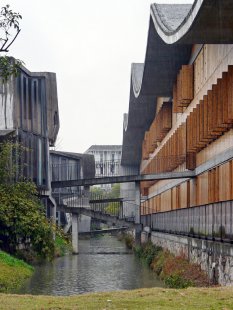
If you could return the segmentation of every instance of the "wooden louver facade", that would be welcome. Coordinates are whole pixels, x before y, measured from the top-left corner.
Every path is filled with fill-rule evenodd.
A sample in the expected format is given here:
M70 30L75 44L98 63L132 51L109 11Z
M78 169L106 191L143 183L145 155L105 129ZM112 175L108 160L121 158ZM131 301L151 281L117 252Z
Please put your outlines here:
M193 75L194 77L193 69L193 65L182 65L182 67L177 76L177 81L174 85L173 90L173 112L176 113L182 113L184 108L185 108L189 105L193 98L194 94L194 86L193 79L194 81Z
M155 117L150 127L149 131L146 132L145 135L142 147L142 155L143 159L147 159L149 158L149 154L153 152L157 148L159 144L164 138L171 128L172 126L172 103L170 102L164 102L160 110L156 116Z

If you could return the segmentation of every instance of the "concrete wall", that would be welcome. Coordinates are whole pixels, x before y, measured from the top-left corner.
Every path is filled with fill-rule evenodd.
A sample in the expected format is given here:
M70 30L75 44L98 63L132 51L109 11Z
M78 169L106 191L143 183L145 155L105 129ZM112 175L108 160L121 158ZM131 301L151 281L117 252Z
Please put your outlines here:
M12 77L8 83L3 84L2 80L0 80L0 130L11 129L15 128L14 127L14 110L13 91L14 93L13 84L13 79Z
M206 271L210 279L217 283L221 285L228 286L233 286L233 246L230 244L205 240L197 239L184 236L180 236L155 232L151 232L150 238L153 244L160 246L163 248L168 250L175 255L178 256L182 254L191 262L200 265L202 270ZM149 234L149 230L145 231L145 228L142 234L142 241L147 241Z
M79 218L79 226L78 231L81 232L90 232L91 218L89 217L84 215L80 215Z

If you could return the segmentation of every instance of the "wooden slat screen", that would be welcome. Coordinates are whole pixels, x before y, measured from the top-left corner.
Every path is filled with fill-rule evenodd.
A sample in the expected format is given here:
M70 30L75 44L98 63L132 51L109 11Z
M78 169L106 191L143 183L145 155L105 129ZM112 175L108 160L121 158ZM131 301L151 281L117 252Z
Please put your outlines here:
M186 155L186 125L184 122L175 132L171 137L164 145L163 147L157 154L150 162L147 166L143 173L149 173L147 174L172 171L173 170L185 161Z
M216 139L229 129L233 128L233 66L228 66L228 72L223 72L222 78L217 80L217 84L214 84L212 87L199 103L193 110L187 118L187 169L195 169L195 154L202 150L204 148L210 143Z
M175 113L179 113L183 112L183 108L186 108L192 100L194 95L194 80L193 65L183 65L180 71L177 76L177 81L173 88L173 112Z
M172 126L172 103L170 102L164 102L161 109L160 110L153 121L148 132L145 133L145 135L142 148L142 157L143 159L147 159L149 158L149 154L154 152L153 151L157 148L158 145L164 138Z

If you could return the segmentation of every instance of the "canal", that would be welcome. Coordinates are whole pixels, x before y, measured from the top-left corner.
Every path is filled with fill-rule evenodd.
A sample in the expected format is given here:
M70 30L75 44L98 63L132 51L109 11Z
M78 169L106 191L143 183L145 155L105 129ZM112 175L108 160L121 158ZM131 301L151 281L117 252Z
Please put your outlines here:
M125 290L149 287L160 287L164 285L150 269L143 265L139 259L135 257L131 251L127 249L123 242L112 236L106 235L97 238L93 238L86 240L80 240L80 255L68 255L56 259L51 263L47 263L37 267L33 275L17 293L24 294L62 295L83 294L81 293L104 291Z

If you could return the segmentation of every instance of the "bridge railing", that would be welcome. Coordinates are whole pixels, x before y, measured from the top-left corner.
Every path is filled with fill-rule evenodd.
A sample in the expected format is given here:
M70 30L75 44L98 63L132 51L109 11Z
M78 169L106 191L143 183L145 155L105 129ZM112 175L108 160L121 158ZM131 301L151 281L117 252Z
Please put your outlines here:
M108 193L104 194L100 194L92 193L88 191L83 190L81 191L74 192L61 191L53 194L53 198L54 197L58 205L69 208L69 212L71 208L82 208L86 209L90 211L97 212L102 214L116 217L119 219L123 219L129 221L134 221L135 215L136 209L135 211L135 206L132 202L128 201L124 201L123 198L115 197L109 197Z
M99 178L102 177L121 176L139 175L139 169L135 167L127 166L121 166L121 162L120 160L118 161L96 161L95 164L96 170L95 177Z
M139 169L134 167L126 166L121 166L120 160L118 161L95 161L95 173L94 178L110 177L119 176L124 176L139 175ZM62 181L71 180L84 179L84 177L81 172L80 166L76 163L51 163L51 167L52 181ZM92 178L86 176L85 178Z

